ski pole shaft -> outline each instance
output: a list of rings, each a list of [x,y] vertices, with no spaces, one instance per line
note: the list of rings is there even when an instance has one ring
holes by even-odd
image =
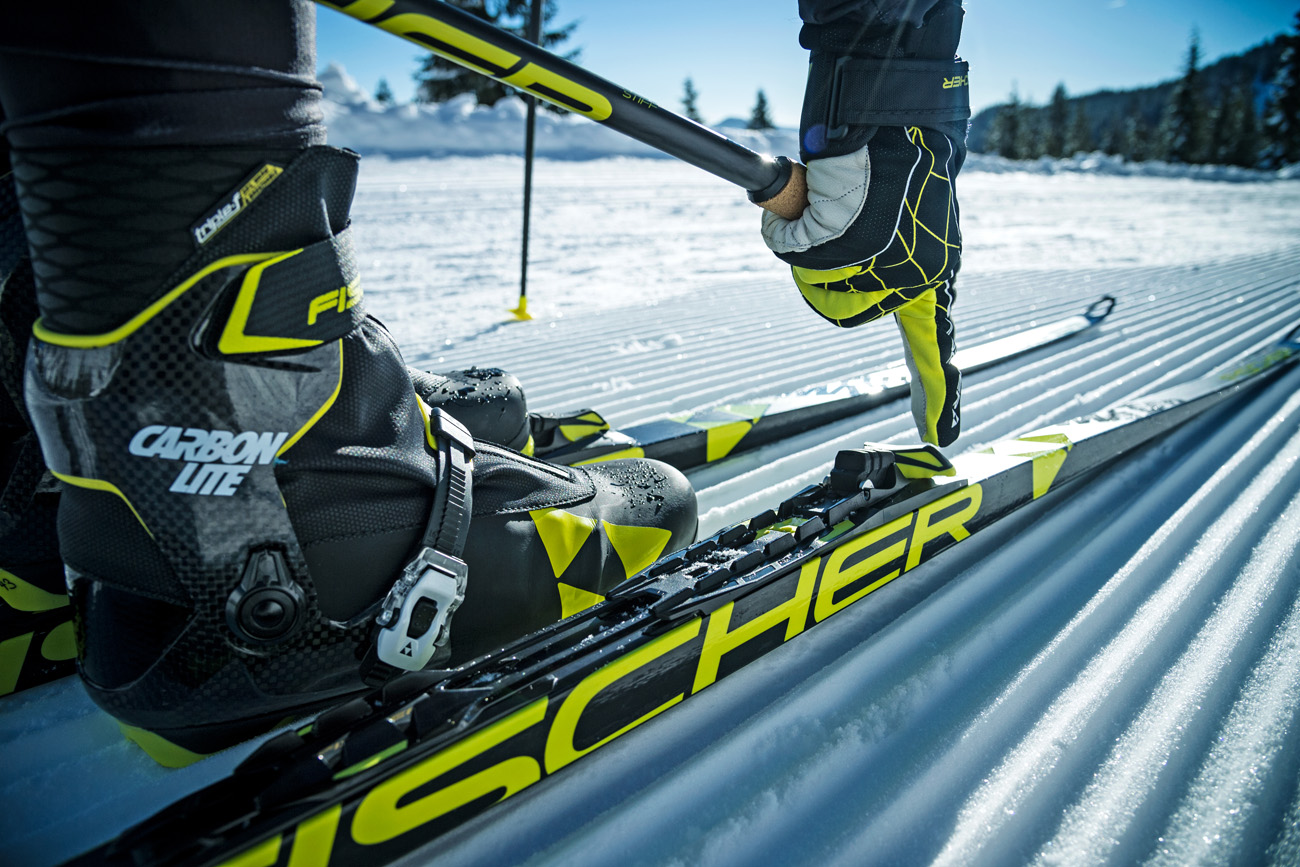
[[[534,164],[535,136],[537,100],[530,95],[526,100],[527,108],[524,157],[525,161],[524,184],[523,188],[520,296],[518,306],[511,311],[520,320],[532,318],[527,312],[527,285],[529,250],[533,170]],[[540,46],[542,25],[542,5],[546,0],[531,0],[527,32],[528,42]]]
[[[668,110],[543,49],[439,0],[357,0],[346,2],[316,1],[359,20],[411,41],[444,58],[588,118],[746,189],[755,203],[790,219],[798,218],[807,202],[802,167],[788,158],[758,154],[716,132]]]

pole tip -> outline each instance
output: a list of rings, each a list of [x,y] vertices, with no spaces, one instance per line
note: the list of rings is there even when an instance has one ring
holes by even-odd
[[[527,300],[526,296],[521,294],[517,307],[509,310],[517,320],[524,321],[532,320],[534,318],[527,312]]]

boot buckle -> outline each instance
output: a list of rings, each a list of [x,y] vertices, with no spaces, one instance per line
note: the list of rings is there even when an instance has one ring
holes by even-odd
[[[437,649],[446,645],[450,637],[450,618],[463,601],[469,571],[462,560],[426,546],[407,566],[382,603],[377,618],[376,648],[378,659],[383,663],[405,671],[420,671],[431,661]]]

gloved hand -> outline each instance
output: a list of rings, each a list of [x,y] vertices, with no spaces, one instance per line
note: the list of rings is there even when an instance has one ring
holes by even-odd
[[[808,207],[796,221],[765,212],[762,230],[766,245],[792,266],[796,285],[811,308],[838,326],[851,327],[893,314],[902,334],[912,381],[912,411],[923,440],[944,447],[955,440],[960,430],[960,372],[952,363],[955,341],[951,312],[961,247],[955,179],[964,160],[966,123],[969,113],[966,64],[954,59],[964,14],[959,0],[938,0],[918,26],[890,11],[890,4],[863,4],[874,11],[843,14],[824,24],[827,14],[806,14],[801,44],[813,51],[801,125],[801,155],[807,165]]]

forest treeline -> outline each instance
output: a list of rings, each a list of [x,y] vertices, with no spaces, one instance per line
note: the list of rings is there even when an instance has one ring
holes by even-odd
[[[1080,152],[1100,151],[1134,161],[1155,160],[1194,164],[1205,163],[1271,168],[1300,161],[1300,16],[1297,12],[1295,32],[1279,36],[1248,51],[1202,67],[1198,34],[1192,34],[1180,77],[1151,87],[1070,96],[1060,84],[1046,105],[1024,103],[1014,90],[1006,103],[986,109],[973,117],[968,143],[972,151],[998,154],[1015,159],[1071,156]]]

